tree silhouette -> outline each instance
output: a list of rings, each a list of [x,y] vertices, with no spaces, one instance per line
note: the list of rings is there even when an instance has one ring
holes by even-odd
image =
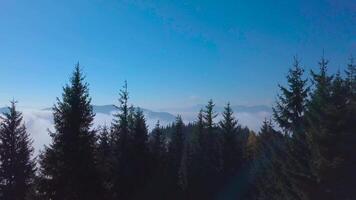
[[[8,112],[3,113],[4,116],[1,122],[0,129],[0,199],[21,200],[25,199],[28,194],[29,193],[34,180],[35,167],[35,163],[32,157],[34,151],[32,146],[32,141],[29,136],[23,123],[22,113],[16,110],[16,102],[12,100],[10,108],[8,106]]]
[[[95,153],[95,147],[96,139],[95,132],[91,128],[94,117],[93,109],[91,105],[91,99],[89,96],[88,84],[84,82],[84,78],[78,62],[75,68],[69,84],[64,87],[61,99],[57,98],[57,102],[53,109],[55,132],[50,133],[52,140],[51,144],[45,148],[44,152],[41,156],[41,167],[40,172],[42,180],[41,189],[42,193],[47,199],[60,200],[76,200],[83,199],[92,200],[101,199],[102,191],[99,175],[96,164]]]

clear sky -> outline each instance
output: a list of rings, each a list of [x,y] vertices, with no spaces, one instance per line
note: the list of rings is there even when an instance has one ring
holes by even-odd
[[[4,105],[12,98],[17,99],[22,106],[43,107],[51,105],[61,93],[62,87],[67,81],[75,64],[78,60],[84,68],[89,83],[94,104],[103,104],[116,103],[118,90],[127,79],[133,103],[148,108],[158,108],[181,107],[204,103],[211,97],[219,104],[229,101],[235,104],[264,104],[271,105],[275,98],[278,83],[285,83],[284,78],[294,55],[298,55],[306,69],[316,68],[323,49],[330,62],[330,70],[334,71],[345,66],[350,55],[356,53],[356,1],[352,0],[302,0],[272,1],[268,0],[230,1],[185,1],[181,0],[159,1],[103,0],[63,0],[59,1],[43,0],[0,0],[0,105]]]

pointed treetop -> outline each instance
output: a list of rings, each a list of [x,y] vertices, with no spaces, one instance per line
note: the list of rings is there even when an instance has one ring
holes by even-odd
[[[229,101],[226,106],[224,108],[224,112],[222,114],[223,118],[220,122],[219,124],[220,126],[226,133],[231,134],[235,132],[237,128],[237,123],[238,123],[234,116],[234,112],[232,110]]]
[[[214,110],[215,104],[214,104],[212,99],[211,98],[205,108],[204,113],[204,117],[203,115],[206,124],[209,129],[212,129],[215,125],[214,120],[217,116],[218,115]]]

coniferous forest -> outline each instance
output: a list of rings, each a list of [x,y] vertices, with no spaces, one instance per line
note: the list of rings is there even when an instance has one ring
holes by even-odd
[[[22,113],[17,110],[17,101],[12,101],[8,110],[1,115],[0,136],[0,200],[109,200],[154,199],[170,200],[225,199],[291,200],[328,199],[347,200],[356,199],[356,66],[351,57],[348,65],[335,74],[328,72],[328,60],[322,57],[318,63],[319,70],[306,72],[299,60],[295,58],[286,76],[286,84],[278,85],[279,89],[273,109],[273,117],[265,120],[259,132],[255,132],[246,127],[241,126],[228,102],[223,113],[217,113],[214,109],[215,103],[211,99],[197,114],[195,122],[185,124],[181,116],[177,116],[173,124],[163,128],[158,121],[153,130],[149,132],[142,109],[131,105],[127,82],[119,89],[118,101],[114,103],[118,111],[110,125],[99,127],[93,127],[94,115],[88,83],[85,79],[85,74],[79,64],[76,65],[68,83],[52,108],[54,120],[54,131],[48,131],[52,142],[45,146],[38,156],[34,156],[33,140],[24,125]],[[215,120],[218,115],[222,115],[222,121]]]

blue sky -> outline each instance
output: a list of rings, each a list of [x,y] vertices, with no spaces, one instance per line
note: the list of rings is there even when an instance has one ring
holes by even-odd
[[[12,98],[17,99],[22,106],[41,107],[50,106],[61,93],[63,85],[67,82],[75,63],[79,61],[84,68],[89,83],[94,104],[103,104],[116,103],[118,90],[127,79],[133,103],[148,108],[160,109],[187,106],[204,103],[212,97],[219,105],[229,101],[235,104],[251,105],[258,104],[271,105],[275,98],[278,83],[284,83],[286,74],[294,55],[298,55],[307,70],[317,68],[317,62],[324,48],[326,57],[330,60],[330,70],[334,72],[346,65],[349,56],[356,53],[356,2],[351,0],[297,1],[292,0],[286,1],[253,0],[247,1],[148,1],[106,0],[79,1],[0,0],[0,105],[4,105]]]

